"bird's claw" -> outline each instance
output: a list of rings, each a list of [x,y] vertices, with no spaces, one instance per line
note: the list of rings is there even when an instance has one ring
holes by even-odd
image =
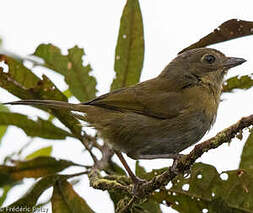
[[[180,173],[177,167],[178,165],[179,160],[186,155],[180,154],[176,154],[173,159],[174,159],[171,169],[171,171],[178,175]]]
[[[133,191],[132,191],[135,196],[139,193],[138,192],[142,186],[144,184],[148,182],[144,179],[142,179],[140,178],[135,176],[134,180],[133,181]]]

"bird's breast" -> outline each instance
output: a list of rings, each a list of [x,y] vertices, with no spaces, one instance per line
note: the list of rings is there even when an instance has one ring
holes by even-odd
[[[203,113],[203,115],[208,123],[210,123],[210,129],[211,125],[215,122],[218,106],[220,101],[220,95],[218,92],[214,92],[213,88],[207,87],[193,87],[186,90],[184,96],[185,96],[185,100],[188,100],[186,110],[190,111],[187,113]]]

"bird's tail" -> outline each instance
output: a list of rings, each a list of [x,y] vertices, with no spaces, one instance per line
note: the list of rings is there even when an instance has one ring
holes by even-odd
[[[87,111],[87,107],[89,106],[82,104],[74,104],[62,101],[48,100],[35,100],[32,99],[28,100],[23,100],[11,102],[2,103],[4,104],[17,105],[27,105],[40,106],[44,106],[51,109],[60,109],[72,111],[85,112]]]

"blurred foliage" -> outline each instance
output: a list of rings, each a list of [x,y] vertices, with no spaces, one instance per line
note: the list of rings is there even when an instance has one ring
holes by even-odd
[[[24,178],[37,178],[48,175],[56,173],[65,169],[71,166],[75,166],[78,165],[70,161],[64,160],[58,160],[52,157],[45,157],[41,156],[25,161],[14,161],[14,165],[11,166],[3,165],[0,166],[0,187],[5,185],[8,184],[16,182],[23,179]]]
[[[45,177],[44,177],[38,181],[32,186],[30,190],[26,191],[28,192],[24,194],[24,196],[5,208],[1,209],[2,212],[10,212],[9,209],[17,207],[23,210],[18,210],[21,212],[33,212],[37,210],[35,208],[34,210],[37,201],[43,192],[45,191],[50,187],[56,184],[57,182],[58,181],[67,179],[76,176],[74,175],[60,175],[54,174],[56,175],[49,175]]]
[[[52,198],[52,211],[56,213],[70,213],[74,212],[87,213],[93,213],[93,211],[88,205],[73,189],[72,185],[65,180],[59,180],[55,185],[54,183],[54,188]]]
[[[237,76],[227,79],[224,85],[223,86],[223,92],[230,92],[234,89],[248,89],[252,87],[253,86],[253,82],[252,75],[245,75],[240,77],[238,76]]]
[[[1,143],[2,137],[4,136],[8,127],[8,125],[4,125],[0,124],[0,145]],[[9,110],[6,106],[2,105],[0,105],[0,113],[3,112],[9,112]]]
[[[39,137],[49,139],[64,139],[68,136],[72,136],[71,134],[64,130],[53,125],[52,122],[38,118],[38,120],[34,121],[30,119],[26,116],[22,114],[9,112],[0,112],[0,125],[14,125],[24,130],[24,131],[27,135],[28,136],[35,137]]]
[[[227,177],[226,181],[222,179],[222,174],[217,172],[213,166],[197,162],[192,168],[190,176],[186,177],[179,176],[173,180],[171,187],[162,188],[156,191],[149,197],[141,203],[134,205],[132,212],[136,213],[141,212],[148,213],[161,212],[160,205],[165,205],[182,212],[202,212],[205,208],[209,213],[216,212],[253,212],[253,167],[253,138],[250,132],[243,150],[239,169],[237,170],[223,172]],[[67,102],[70,97],[74,97],[83,102],[96,97],[96,80],[91,74],[92,69],[90,64],[84,64],[85,54],[84,50],[76,46],[68,50],[67,55],[63,55],[61,49],[51,44],[41,44],[36,48],[34,55],[44,60],[43,64],[34,62],[34,66],[43,66],[63,76],[68,87],[66,91],[60,91],[46,75],[39,77],[31,70],[23,65],[24,60],[6,52],[0,56],[0,60],[9,66],[7,71],[0,66],[0,86],[19,98],[24,99],[49,99]],[[0,198],[0,206],[4,203],[9,191],[17,184],[21,184],[24,178],[40,178],[26,194],[7,207],[26,207],[25,212],[32,212],[32,208],[35,207],[40,195],[50,187],[53,187],[53,194],[50,199],[53,212],[94,212],[88,205],[85,200],[76,193],[68,179],[89,172],[89,166],[83,166],[67,160],[58,160],[50,156],[52,151],[52,145],[36,150],[26,156],[24,160],[12,160],[13,155],[7,156],[0,168],[0,186],[3,192]],[[144,35],[142,15],[138,0],[127,0],[122,14],[115,53],[115,59],[114,68],[116,76],[111,85],[111,90],[136,84],[140,79],[144,58]],[[82,131],[81,123],[68,111],[51,110],[41,107],[36,107],[50,114],[48,121],[40,118],[32,121],[28,116],[10,111],[7,107],[0,105],[0,142],[6,131],[8,125],[13,125],[22,129],[28,136],[52,139],[65,139],[69,137],[75,138],[85,145],[86,149],[94,148],[84,140],[91,137]],[[225,22],[209,34],[180,52],[198,47],[203,47],[217,43],[253,34],[253,22],[232,19]],[[223,92],[230,92],[236,89],[250,89],[253,85],[253,81],[250,75],[236,76],[229,79],[224,83]],[[168,168],[157,169],[147,173],[137,160],[135,173],[141,178],[149,180],[164,172]],[[116,210],[117,203],[129,199],[128,195],[114,190],[108,190]],[[108,162],[111,166],[110,175],[121,177],[126,174],[120,166],[109,158]],[[71,175],[58,175],[61,171],[71,166],[82,166],[85,172]],[[69,129],[62,129],[52,122],[56,118]],[[96,142],[96,149],[103,151],[102,146]],[[2,212],[8,212],[4,208]],[[95,137],[90,141],[98,139]],[[18,155],[20,157],[21,150]]]
[[[35,151],[31,153],[25,157],[25,160],[29,160],[40,156],[50,156],[52,152],[53,147],[51,146],[46,146],[48,147],[44,147]]]

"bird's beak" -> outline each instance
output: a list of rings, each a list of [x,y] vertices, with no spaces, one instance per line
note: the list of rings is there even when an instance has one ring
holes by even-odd
[[[224,63],[224,67],[229,68],[231,68],[239,65],[245,62],[246,62],[246,60],[242,58],[231,57],[227,57],[226,61]]]

